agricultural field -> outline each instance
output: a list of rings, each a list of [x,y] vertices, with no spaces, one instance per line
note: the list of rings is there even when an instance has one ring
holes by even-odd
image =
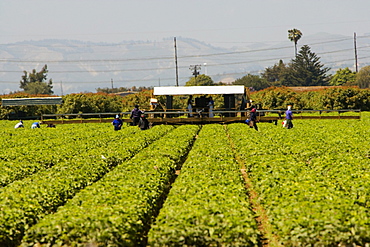
[[[365,112],[360,120],[294,120],[294,129],[284,129],[281,124],[260,123],[258,132],[241,123],[225,125],[211,124],[202,126],[192,125],[173,126],[159,125],[144,131],[128,125],[116,132],[109,123],[58,125],[54,128],[30,129],[32,121],[25,121],[25,129],[14,129],[15,121],[0,121],[0,246],[65,246],[253,246],[370,246],[370,114]]]

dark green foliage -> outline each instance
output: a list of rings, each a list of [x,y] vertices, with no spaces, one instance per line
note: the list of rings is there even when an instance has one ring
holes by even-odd
[[[153,90],[144,90],[144,91],[137,93],[128,95],[122,98],[122,111],[131,111],[134,107],[135,105],[139,105],[140,110],[149,110],[150,108],[150,98],[152,98],[152,94]],[[162,96],[160,102],[163,103],[165,102],[165,96]]]
[[[340,86],[344,85],[349,86],[353,85],[352,86],[356,85],[356,72],[352,72],[348,67],[344,69],[340,69],[335,72],[337,73],[333,75],[330,80],[329,84],[333,86]]]
[[[268,83],[266,79],[262,78],[261,77],[257,75],[247,74],[247,75],[241,78],[234,81],[233,84],[234,85],[243,85],[248,88],[250,88],[254,90],[261,90],[271,86],[270,83]]]
[[[323,103],[323,109],[360,109],[366,111],[370,111],[370,90],[362,90],[355,87],[343,87],[339,88],[333,88],[329,90],[322,91],[320,94],[322,105]]]
[[[192,77],[187,83],[186,81],[186,86],[213,86],[214,84],[213,80],[208,76],[204,74],[201,74],[196,77]]]
[[[285,76],[285,80],[286,80],[289,86],[321,86],[328,85],[328,77],[326,74],[330,69],[321,64],[320,59],[315,53],[311,52],[310,47],[305,44],[297,55],[295,59],[290,63],[288,72]]]
[[[34,94],[46,94],[50,95],[53,94],[52,88],[53,88],[51,78],[47,83],[47,65],[46,65],[41,69],[40,73],[35,71],[37,70],[33,69],[31,74],[26,71],[24,71],[24,76],[23,74],[22,79],[20,82],[20,88],[23,89],[25,93]]]
[[[70,94],[63,97],[63,104],[58,107],[57,113],[61,114],[68,113],[93,113],[114,112],[120,112],[122,109],[122,96],[110,95],[102,93],[95,94],[93,93],[84,94],[80,93],[81,94]]]
[[[370,66],[366,66],[362,68],[361,68],[357,75],[356,82],[357,85],[361,88],[370,88]]]
[[[370,110],[370,90],[360,89],[356,87],[327,87],[313,91],[307,91],[299,92],[295,91],[291,88],[285,87],[272,87],[252,94],[251,95],[252,100],[257,103],[261,103],[264,109],[285,109],[287,105],[293,105],[293,108],[298,109],[317,109],[315,110],[324,109],[336,110],[343,109],[360,109],[366,111]]]
[[[271,86],[280,86],[285,85],[288,83],[284,82],[285,75],[287,72],[288,68],[281,59],[279,62],[279,63],[274,65],[274,66],[266,68],[264,72],[261,74],[262,78],[266,80]]]
[[[271,87],[257,92],[256,92],[251,95],[253,102],[262,104],[262,108],[265,109],[282,109],[287,107],[287,105],[293,105],[294,108],[297,108],[300,104],[299,95],[292,90],[286,87]]]

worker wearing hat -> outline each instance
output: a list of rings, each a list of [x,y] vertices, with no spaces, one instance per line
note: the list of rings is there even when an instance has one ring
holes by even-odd
[[[293,128],[293,124],[292,122],[293,118],[293,114],[291,110],[292,106],[290,105],[288,105],[287,110],[285,113],[285,123],[284,128],[285,126],[288,130],[289,129]]]
[[[249,124],[250,128],[254,128],[257,132],[258,130],[257,121],[257,117],[256,108],[252,107],[251,111],[250,112]]]
[[[142,130],[150,129],[149,128],[149,122],[146,118],[144,112],[142,112],[140,119],[138,123],[138,127]]]
[[[112,122],[113,127],[114,125],[114,130],[116,131],[121,129],[123,122],[120,118],[119,114],[118,116],[117,114],[115,118]]]

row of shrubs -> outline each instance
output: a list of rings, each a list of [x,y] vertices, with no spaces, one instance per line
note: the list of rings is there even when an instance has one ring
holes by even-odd
[[[370,89],[360,89],[356,87],[331,87],[320,89],[313,91],[306,91],[300,92],[287,87],[271,87],[264,90],[255,92],[250,95],[251,99],[256,103],[261,104],[264,109],[281,109],[286,107],[286,105],[292,105],[296,109],[314,109],[318,110],[325,109],[333,110],[348,109],[359,109],[363,111],[370,111]],[[87,93],[71,94],[63,96],[63,105],[24,106],[4,107],[0,106],[0,119],[8,119],[12,117],[16,119],[20,117],[40,116],[43,114],[60,114],[83,113],[123,112],[130,111],[137,103],[143,108],[149,108],[149,102],[152,95],[152,91],[149,90],[123,97],[116,95],[101,93]],[[39,95],[32,95],[21,93],[9,95],[2,95],[0,98],[15,98],[36,97]],[[184,100],[174,98],[174,107],[186,108]],[[215,105],[222,107],[223,101],[222,97],[215,97]],[[165,97],[162,96],[158,98],[161,106],[165,105]]]
[[[277,109],[286,108],[287,105],[292,105],[296,109],[334,110],[349,109],[359,109],[363,111],[370,111],[370,89],[360,89],[356,87],[330,87],[316,90],[298,91],[288,87],[271,87],[251,94],[251,97],[253,101],[261,104],[263,109]]]

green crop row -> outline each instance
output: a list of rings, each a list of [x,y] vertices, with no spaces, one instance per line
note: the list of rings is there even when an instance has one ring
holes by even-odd
[[[59,126],[57,129],[43,127],[39,129],[5,129],[0,137],[1,142],[0,147],[3,152],[0,153],[0,160],[3,161],[25,161],[24,160],[43,163],[51,163],[59,161],[65,156],[67,158],[72,157],[79,153],[88,151],[90,149],[94,149],[102,143],[104,143],[110,138],[112,138],[118,134],[113,132],[111,128],[97,124],[71,124]],[[128,132],[119,134],[125,136],[135,133],[138,128],[125,128],[123,129]],[[75,148],[71,150],[64,148],[64,144],[75,143]],[[88,139],[95,139],[95,142],[89,142]]]
[[[65,162],[61,162],[47,170],[41,171],[25,179],[14,182],[0,189],[0,246],[16,246],[21,239],[25,231],[46,215],[53,212],[59,207],[65,204],[67,200],[71,198],[80,190],[100,179],[115,166],[130,158],[144,148],[150,143],[156,140],[172,129],[174,128],[170,126],[165,126],[160,128],[155,127],[147,131],[138,133],[129,137],[120,136],[116,133],[116,139],[107,145],[103,145],[94,149],[90,149]],[[71,149],[75,148],[72,142],[63,146],[67,149]],[[100,143],[97,137],[85,141]]]
[[[370,242],[370,219],[369,215],[370,199],[370,160],[368,155],[370,150],[368,139],[370,134],[368,121],[353,120],[347,121],[305,120],[295,122],[295,127],[290,130],[283,129],[279,126],[266,126],[262,132],[251,132],[248,127],[242,124],[229,125],[228,129],[238,154],[244,161],[255,190],[259,195],[259,200],[265,209],[273,229],[273,233],[278,236],[283,246],[351,246],[355,245],[364,246]]]
[[[32,174],[49,168],[61,162],[65,162],[77,156],[89,155],[91,150],[112,145],[119,140],[135,134],[139,129],[132,127],[124,128],[121,132],[117,133],[97,125],[90,125],[92,126],[82,125],[79,126],[73,125],[68,128],[48,129],[20,130],[23,134],[16,137],[10,138],[6,135],[0,137],[1,143],[14,143],[11,145],[5,145],[8,147],[3,147],[0,157],[0,187],[4,186],[12,182],[26,177]],[[66,148],[66,145],[73,144],[73,148]],[[15,130],[7,130],[8,133],[15,132]]]
[[[149,146],[130,160],[119,165],[97,182],[81,191],[64,206],[59,208],[56,213],[45,218],[28,230],[22,242],[22,246],[126,246],[145,246],[146,235],[152,221],[156,215],[169,189],[170,183],[175,177],[175,170],[183,161],[192,145],[195,136],[199,130],[198,126],[187,125],[179,127]],[[159,131],[166,126],[160,126]]]
[[[148,242],[149,246],[258,246],[259,231],[253,213],[250,208],[239,167],[233,156],[230,144],[223,126],[219,125],[206,125],[202,129],[187,159],[182,168],[179,176],[176,180],[160,213],[156,220],[155,224],[150,231]]]

